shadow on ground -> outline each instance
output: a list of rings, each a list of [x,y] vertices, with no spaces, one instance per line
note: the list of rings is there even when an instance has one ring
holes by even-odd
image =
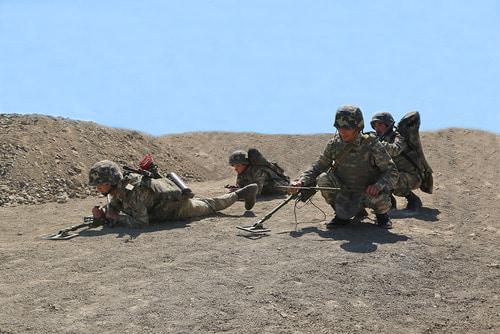
[[[433,208],[423,207],[417,211],[405,210],[407,209],[399,210],[393,210],[388,213],[391,218],[414,218],[420,220],[433,222],[435,221],[439,221],[438,215],[441,213],[439,209]]]
[[[383,229],[372,224],[362,223],[357,223],[335,228],[332,230],[322,230],[317,227],[310,227],[304,228],[298,231],[293,231],[288,234],[295,238],[301,237],[306,234],[314,233],[322,238],[341,241],[348,241],[339,246],[343,249],[350,252],[359,253],[369,253],[377,250],[379,244],[384,244],[402,242],[409,240],[407,236],[393,233],[389,230]]]
[[[121,226],[117,226],[113,227],[105,226],[101,229],[88,229],[80,231],[78,235],[82,237],[96,237],[109,234],[116,234],[116,238],[127,238],[131,240],[136,238],[143,233],[147,233],[180,228],[184,228],[193,222],[206,219],[218,217],[219,218],[230,218],[251,217],[255,217],[254,213],[250,211],[245,211],[243,215],[234,215],[218,212],[212,215],[192,218],[187,220],[169,221],[158,223],[142,228],[133,228]]]

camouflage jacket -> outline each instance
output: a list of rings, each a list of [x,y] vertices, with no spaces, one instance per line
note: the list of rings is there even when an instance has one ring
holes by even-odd
[[[289,185],[289,180],[285,179],[269,168],[268,167],[260,166],[249,165],[245,170],[245,171],[237,175],[237,179],[236,182],[239,187],[243,187],[252,183],[256,183],[259,187],[258,191],[258,195],[284,194],[288,191],[283,188],[279,188],[276,186],[285,186]]]
[[[120,212],[119,217],[114,223],[123,224],[132,227],[143,227],[153,223],[175,218],[177,216],[181,203],[182,198],[180,189],[167,178],[155,179],[144,177],[140,174],[130,173],[123,178],[118,185],[116,193],[112,197],[110,207],[117,212]]]
[[[379,140],[392,158],[400,172],[404,172],[417,175],[419,174],[416,168],[408,159],[409,158],[413,160],[413,161],[417,161],[418,158],[415,152],[409,148],[404,137],[399,134],[396,130],[392,129],[381,136],[379,136]],[[408,157],[407,159],[405,155]]]
[[[329,142],[317,161],[307,170],[303,172],[299,180],[306,185],[314,184],[317,176],[323,172],[327,171],[343,153],[348,145],[353,145],[348,154],[344,156],[335,169],[334,174],[338,179],[341,184],[341,191],[345,192],[360,193],[364,193],[368,185],[375,185],[380,189],[390,190],[396,185],[399,175],[396,167],[392,159],[374,134],[359,134],[352,143],[344,143],[337,133]]]

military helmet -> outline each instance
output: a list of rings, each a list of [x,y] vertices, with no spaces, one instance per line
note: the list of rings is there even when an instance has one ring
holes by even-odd
[[[238,151],[234,151],[229,157],[229,165],[233,166],[237,164],[244,164],[248,165],[249,163],[248,157],[247,156],[247,152],[240,150],[236,150]]]
[[[344,105],[337,109],[335,117],[334,127],[338,129],[339,128],[356,128],[360,130],[364,129],[364,122],[362,112],[360,108],[356,106],[352,105]]]
[[[384,124],[389,128],[392,128],[395,122],[393,116],[388,112],[379,112],[375,114],[374,114],[370,123],[373,129],[374,127],[374,123],[376,122],[380,122]]]
[[[117,185],[123,177],[120,167],[115,162],[108,160],[104,160],[96,163],[92,166],[89,172],[89,185],[93,186],[97,186],[99,184],[108,183],[112,185]]]

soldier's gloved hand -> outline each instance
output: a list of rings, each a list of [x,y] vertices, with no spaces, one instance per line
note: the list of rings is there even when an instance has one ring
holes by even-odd
[[[302,187],[304,182],[296,180],[298,181],[294,181],[289,185],[293,188],[289,188],[288,192],[293,195],[294,194],[298,193],[300,189],[293,187]]]
[[[373,197],[377,196],[379,194],[380,190],[377,186],[373,185],[369,185],[366,190],[366,194]]]
[[[92,209],[92,214],[94,218],[95,219],[99,220],[100,219],[104,219],[105,215],[104,211],[98,206],[94,206]]]
[[[114,210],[114,209],[110,207],[106,212],[105,217],[109,222],[113,222],[119,219],[119,213]]]

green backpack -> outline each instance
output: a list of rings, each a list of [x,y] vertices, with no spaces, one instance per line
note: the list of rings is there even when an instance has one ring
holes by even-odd
[[[284,173],[284,169],[281,167],[275,162],[270,162],[266,159],[264,157],[257,149],[253,148],[252,148],[248,150],[248,158],[250,165],[257,166],[259,166],[267,168],[271,170],[276,174],[278,175],[278,177],[286,181],[286,182],[290,182],[290,178]]]
[[[414,165],[419,172],[422,179],[420,190],[427,193],[432,194],[433,190],[433,172],[425,157],[421,143],[419,134],[420,120],[420,115],[418,111],[413,111],[405,114],[396,127],[398,131],[405,139],[409,148],[409,152],[403,152],[402,154],[410,163]]]

